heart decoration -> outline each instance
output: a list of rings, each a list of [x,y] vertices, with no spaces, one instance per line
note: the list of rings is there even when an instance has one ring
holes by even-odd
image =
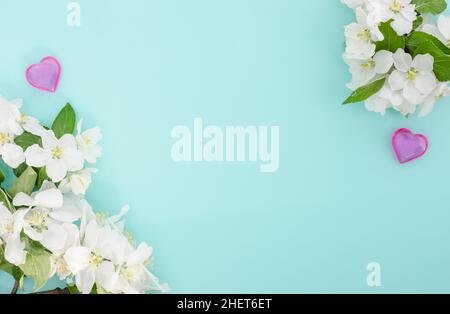
[[[403,128],[396,131],[392,139],[392,145],[398,161],[402,164],[408,163],[425,155],[428,149],[428,139],[423,135],[419,134],[415,134],[407,128]]]
[[[57,89],[59,82],[61,74],[61,68],[60,64],[56,58],[50,57],[46,57],[38,64],[34,64],[27,68],[26,73],[26,78],[29,84],[35,88],[48,92],[54,93]]]

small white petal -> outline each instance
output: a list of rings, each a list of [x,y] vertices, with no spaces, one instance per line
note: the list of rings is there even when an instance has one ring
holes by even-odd
[[[25,263],[26,257],[25,247],[25,243],[20,240],[20,237],[10,238],[6,243],[6,245],[4,255],[6,260],[10,263],[17,266],[23,265]]]
[[[13,201],[13,205],[16,206],[25,206],[29,207],[34,206],[35,202],[33,198],[28,195],[24,193],[19,193],[14,197]]]
[[[394,91],[398,91],[402,89],[405,85],[407,81],[407,77],[406,73],[401,72],[395,69],[389,77],[388,80],[390,88]]]
[[[411,69],[411,65],[413,60],[411,55],[406,53],[403,49],[398,49],[393,55],[394,62],[396,69],[400,71],[405,73]]]
[[[424,55],[417,55],[414,59],[411,66],[415,69],[421,71],[419,72],[431,73],[433,70],[434,59],[430,54],[426,54]]]
[[[79,247],[75,247],[69,248],[64,256],[64,258],[69,268],[72,273],[76,274],[85,269],[89,267],[90,263],[89,264],[91,257],[91,251],[89,248],[83,247],[77,246]]]
[[[58,189],[49,189],[49,190],[38,192],[35,197],[35,206],[41,206],[41,207],[54,209],[59,208],[63,205],[63,196],[60,190]]]
[[[18,168],[21,164],[25,162],[25,155],[23,150],[20,146],[13,144],[8,143],[3,146],[3,150],[2,157],[5,163],[9,166],[14,169]]]
[[[68,169],[67,166],[63,160],[59,159],[51,159],[47,164],[46,170],[47,174],[52,181],[54,182],[58,182],[62,181],[67,174]]]
[[[25,151],[25,153],[26,161],[27,165],[34,167],[44,167],[51,157],[50,153],[44,150],[38,145],[34,145],[30,147]]]

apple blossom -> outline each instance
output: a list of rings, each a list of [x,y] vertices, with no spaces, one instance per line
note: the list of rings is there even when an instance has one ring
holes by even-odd
[[[81,170],[84,164],[83,157],[80,151],[78,151],[76,142],[74,136],[70,134],[63,135],[61,139],[57,139],[53,131],[47,131],[42,136],[42,147],[36,144],[28,148],[25,152],[26,162],[29,166],[36,167],[45,167],[47,174],[53,182],[58,183],[64,179],[68,172],[72,172]]]
[[[423,55],[418,55],[413,59],[411,55],[406,53],[403,49],[399,49],[393,54],[395,69],[389,77],[389,83],[392,90],[397,91],[402,91],[402,96],[408,101],[414,104],[422,102],[430,92],[431,93],[436,86],[437,82],[433,69],[434,58],[429,54]]]

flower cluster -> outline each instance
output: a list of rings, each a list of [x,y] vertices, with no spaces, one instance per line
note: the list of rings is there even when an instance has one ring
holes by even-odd
[[[447,4],[445,0],[341,0],[355,11],[357,22],[345,26],[346,47],[344,55],[344,59],[349,66],[352,76],[352,80],[347,86],[354,92],[343,104],[355,103],[364,101],[367,109],[384,115],[387,109],[393,108],[406,116],[414,114],[419,106],[419,116],[423,117],[429,114],[438,100],[450,94],[449,82],[450,78],[450,17],[441,16],[436,20],[435,16],[445,11]]]
[[[55,120],[51,128],[43,127],[37,119],[28,116],[21,112],[21,101],[9,101],[0,97],[0,154],[2,161],[12,169],[16,178],[9,189],[3,187],[6,177],[5,173],[0,170],[0,180],[2,184],[0,191],[0,270],[10,273],[21,286],[25,278],[34,279],[36,291],[41,289],[49,279],[55,276],[67,281],[69,290],[74,293],[145,293],[151,291],[167,291],[168,287],[159,283],[157,278],[147,269],[147,263],[152,259],[152,250],[145,242],[135,247],[130,237],[124,230],[123,217],[128,210],[127,206],[116,216],[109,217],[105,214],[95,213],[85,199],[85,194],[91,182],[91,174],[97,171],[84,165],[95,163],[103,151],[98,144],[102,137],[101,130],[97,127],[83,132],[81,120],[76,131],[76,117],[73,109],[69,104],[64,107]]]

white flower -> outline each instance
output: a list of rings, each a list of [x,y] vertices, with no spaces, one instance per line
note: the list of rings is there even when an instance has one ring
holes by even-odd
[[[89,169],[84,169],[77,172],[69,173],[65,179],[61,181],[59,187],[64,193],[71,192],[77,195],[85,195],[87,190],[92,182],[92,178],[91,174],[97,172],[97,169],[87,168]]]
[[[32,134],[40,136],[45,130],[45,129],[39,122],[36,118],[27,115],[21,112],[20,111],[21,106],[22,108],[23,103],[21,99],[19,99],[11,102],[11,103],[14,107],[12,111],[17,123],[19,124],[22,129]]]
[[[79,150],[83,153],[85,160],[90,163],[95,163],[100,156],[101,158],[102,152],[102,148],[98,144],[102,138],[102,134],[100,128],[93,128],[82,132],[82,119],[77,126],[77,130],[78,134],[77,133],[76,139],[78,146]]]
[[[150,259],[153,251],[154,250],[145,243],[141,243],[135,251],[128,243],[122,242],[117,245],[129,246],[124,249],[125,254],[122,256],[122,260],[118,262],[119,266],[116,271],[112,276],[113,280],[110,281],[111,286],[107,289],[113,293],[138,294],[142,294],[151,291],[167,292],[170,290],[168,286],[164,284],[160,284],[158,279],[152,274],[149,271],[145,265]]]
[[[392,28],[396,31],[398,35],[402,35],[409,34],[413,29],[413,23],[417,18],[417,14],[415,10],[415,5],[411,3],[411,0],[369,0],[367,5],[369,13],[368,18],[369,23],[373,23],[386,22],[390,20],[393,20],[391,24]]]
[[[437,26],[430,24],[425,24],[422,28],[423,31],[432,35],[436,37],[442,41],[446,46],[450,47],[450,16],[440,16],[438,19]]]
[[[63,193],[62,196],[63,201],[61,206],[52,208],[49,215],[52,219],[60,222],[69,223],[74,223],[82,217],[83,209],[86,202],[83,197],[75,195],[72,193]],[[52,182],[44,181],[40,190],[40,192],[57,189],[56,185]],[[32,196],[36,195],[34,193]]]
[[[9,166],[14,169],[20,166],[25,161],[25,157],[23,149],[19,146],[14,143],[15,136],[7,130],[2,129],[4,130],[0,130],[0,154],[4,162]]]
[[[84,162],[82,154],[78,151],[75,139],[73,135],[66,134],[62,138],[58,140],[52,131],[47,131],[42,136],[42,148],[36,144],[28,148],[25,152],[26,162],[29,166],[36,167],[46,167],[47,175],[51,178],[53,182],[59,182],[63,180],[67,173],[82,170]]]
[[[64,258],[71,273],[75,274],[77,288],[84,294],[89,294],[96,283],[102,287],[108,286],[111,279],[111,273],[114,273],[115,268],[113,263],[108,260],[112,256],[111,251],[116,244],[111,240],[113,239],[111,229],[107,227],[99,227],[94,219],[87,225],[82,245],[69,248],[64,256]]]
[[[424,117],[426,116],[433,110],[434,106],[438,100],[442,99],[443,97],[450,96],[450,87],[449,89],[448,83],[441,83],[437,85],[437,86],[425,100],[421,106],[421,110],[419,114],[419,117]]]
[[[366,100],[365,105],[367,110],[376,112],[384,115],[387,109],[392,108],[400,111],[403,108],[406,101],[399,91],[393,91],[387,82],[383,87],[378,93]]]
[[[2,97],[0,97],[0,129],[12,134],[16,136],[23,134],[23,130],[16,118],[20,113],[18,108],[21,106],[21,100],[17,100],[9,101]]]
[[[391,90],[385,85],[382,90],[378,93],[372,96],[365,101],[365,106],[368,111],[371,111],[385,115],[387,109],[391,108],[392,106],[389,95],[387,93]]]
[[[56,256],[60,257],[64,255],[70,247],[74,246],[79,245],[79,231],[77,226],[73,224],[66,223],[60,224],[55,223],[50,225],[43,233],[45,239],[41,242],[42,245]]]
[[[355,9],[362,6],[366,3],[366,0],[341,0],[341,2],[345,4],[350,8]]]
[[[30,133],[38,136],[42,136],[46,131],[46,130],[39,122],[36,118],[27,115],[21,112],[17,118],[17,120],[21,126],[24,130]]]
[[[437,82],[433,69],[434,58],[429,54],[416,56],[414,60],[412,59],[411,55],[405,53],[403,49],[399,49],[394,55],[394,62],[396,70],[393,71],[389,78],[389,82],[390,86],[393,91],[402,91],[402,96],[409,102],[415,104],[421,103],[433,90],[436,86]]]
[[[374,42],[385,39],[383,35],[379,30],[378,25],[369,25],[367,19],[367,15],[361,7],[356,9],[357,22],[346,26],[345,27],[346,45],[345,58],[350,59],[357,59],[366,60],[371,58],[375,55],[376,46]]]
[[[0,237],[6,245],[4,255],[6,260],[10,263],[17,266],[24,264],[26,259],[25,243],[20,240],[20,235],[22,228],[23,217],[23,213],[17,212],[13,214],[2,204],[0,204]]]
[[[388,51],[383,50],[376,53],[374,57],[367,60],[355,60],[347,59],[346,61],[350,67],[350,71],[352,74],[352,82],[348,84],[348,87],[353,90],[354,90],[367,84],[373,80],[373,79],[389,72],[393,65],[393,54]]]
[[[23,217],[23,225],[22,225],[24,233],[34,241],[43,241],[43,235],[45,230],[54,222],[50,216],[53,209],[60,208],[63,204],[63,197],[61,192],[57,189],[47,189],[49,190],[40,191],[29,196],[24,193],[18,193],[13,200],[13,205],[19,207],[28,207],[28,208],[19,210],[18,212],[22,213]]]
[[[123,233],[125,225],[125,221],[123,219],[126,214],[130,211],[130,207],[127,205],[121,208],[120,212],[116,215],[110,216],[105,212],[100,212],[94,213],[91,207],[87,204],[84,208],[83,215],[81,219],[81,233],[83,234],[85,227],[90,221],[95,220],[98,225],[104,227],[102,226],[107,226],[113,230],[117,230]]]
[[[69,248],[79,245],[79,231],[77,226],[73,224],[50,224],[50,226],[44,231],[43,236],[42,245],[51,252],[53,253],[51,259],[52,273],[51,278],[56,274],[60,280],[64,280],[71,275],[72,275],[63,256]]]

